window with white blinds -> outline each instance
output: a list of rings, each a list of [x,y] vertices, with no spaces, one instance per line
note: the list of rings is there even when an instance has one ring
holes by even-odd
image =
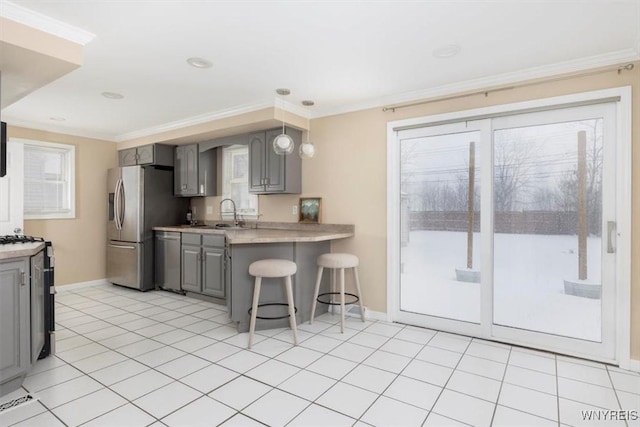
[[[223,148],[223,160],[222,164],[223,174],[223,194],[222,198],[230,198],[235,202],[237,213],[244,219],[258,219],[258,196],[249,193],[249,186],[248,181],[249,177],[248,162],[249,154],[247,145],[233,145]],[[232,219],[233,205],[229,202],[223,202],[221,215],[223,219]]]
[[[34,141],[24,142],[24,219],[62,219],[75,218],[75,146],[71,145]]]

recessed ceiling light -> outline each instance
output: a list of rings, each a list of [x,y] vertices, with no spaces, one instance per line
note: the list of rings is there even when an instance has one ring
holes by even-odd
[[[196,68],[207,69],[205,68],[210,68],[213,66],[212,62],[206,59],[199,57],[191,57],[186,60],[187,63],[192,66]]]
[[[50,117],[50,120],[60,122],[66,121],[66,118],[57,116],[52,116],[54,117]]]
[[[453,44],[442,46],[433,51],[433,56],[437,58],[449,58],[454,56],[458,54],[461,50],[460,46]]]
[[[316,103],[314,101],[310,100],[303,100],[302,103],[302,105],[307,106],[312,106]]]
[[[285,88],[280,88],[275,90],[278,95],[284,96],[288,95],[291,93],[289,89]]]
[[[101,95],[106,98],[111,99],[123,99],[124,97],[123,95],[115,92],[102,92]]]

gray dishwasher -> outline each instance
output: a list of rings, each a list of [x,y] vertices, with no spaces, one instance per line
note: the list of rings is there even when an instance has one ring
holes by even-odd
[[[181,232],[155,231],[155,286],[163,289],[175,291],[181,291]]]

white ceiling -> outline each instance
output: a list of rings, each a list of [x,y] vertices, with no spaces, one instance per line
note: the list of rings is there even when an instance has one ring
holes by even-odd
[[[438,1],[193,1],[143,0],[116,1],[98,0],[11,0],[15,4],[96,35],[86,46],[83,66],[2,110],[3,120],[12,124],[119,141],[155,133],[169,126],[174,127],[274,105],[276,87],[290,88],[287,109],[314,117],[416,99],[500,83],[640,59],[640,0]],[[434,49],[451,44],[459,45],[462,51],[453,58],[441,59],[433,56]],[[187,57],[203,57],[214,63],[211,69],[197,69],[186,65]],[[123,100],[109,100],[100,95],[104,90],[124,94]],[[301,100],[312,99],[317,104],[304,112]],[[65,117],[65,122],[51,121],[51,117]]]

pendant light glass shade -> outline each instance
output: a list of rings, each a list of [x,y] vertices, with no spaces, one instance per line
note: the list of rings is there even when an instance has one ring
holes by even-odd
[[[295,145],[293,140],[290,136],[285,134],[283,128],[283,133],[275,137],[273,141],[273,148],[276,154],[281,155],[287,155],[292,153],[294,149],[294,145]]]
[[[299,148],[299,154],[302,159],[306,159],[313,158],[315,155],[315,147],[311,142],[307,141],[307,142],[302,143]]]
[[[301,144],[299,148],[299,155],[302,159],[306,159],[313,158],[315,155],[315,147],[311,141],[310,140],[310,128],[307,132],[307,134],[306,141]]]
[[[285,133],[284,110],[284,100],[285,99],[281,98],[282,104],[281,110],[282,118],[282,133],[276,136],[273,141],[273,148],[275,153],[279,155],[288,155],[292,153],[294,149],[295,145],[294,141],[290,136]],[[287,89],[277,89],[276,93],[282,97],[290,94],[290,91]]]

